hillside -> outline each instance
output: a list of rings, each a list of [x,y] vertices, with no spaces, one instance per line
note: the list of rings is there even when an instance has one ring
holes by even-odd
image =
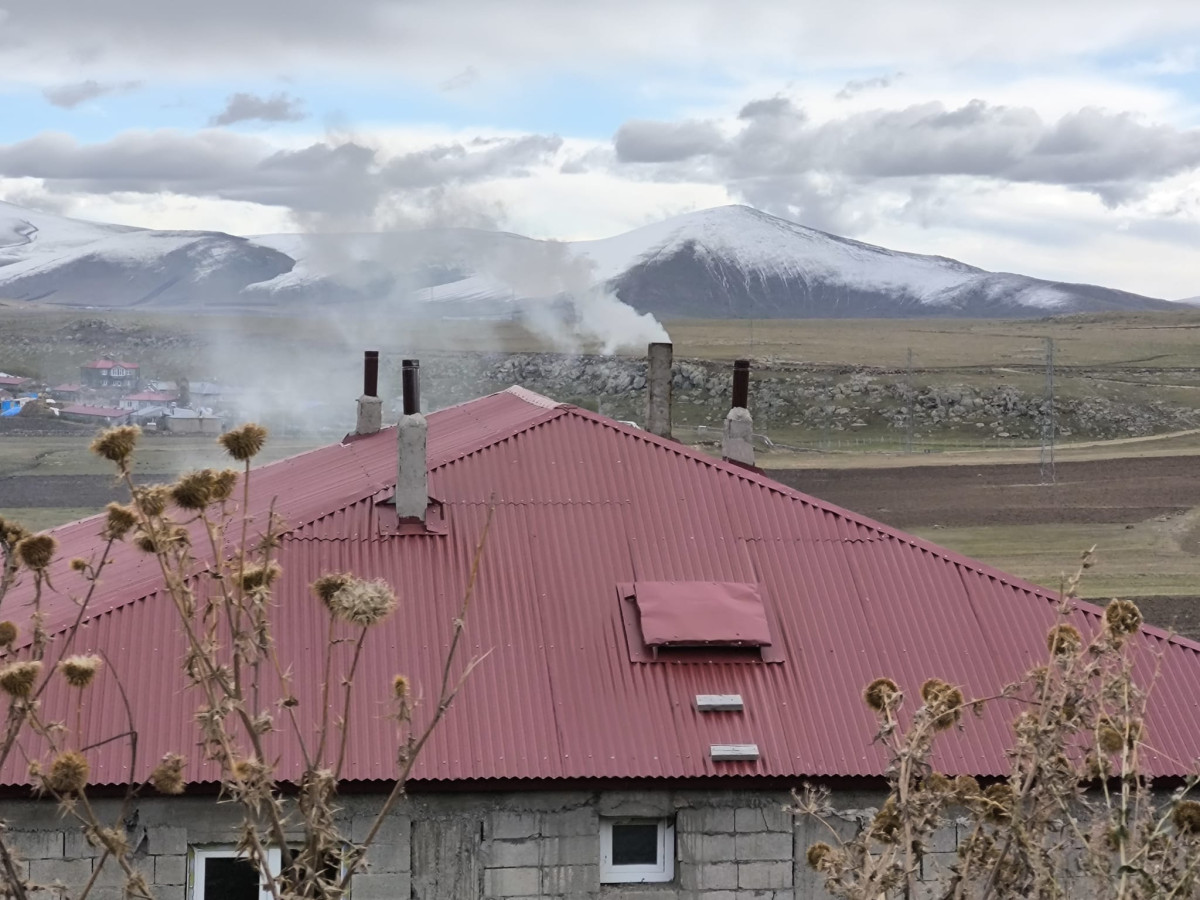
[[[714,318],[1011,317],[1079,312],[1171,309],[1169,302],[1097,286],[1051,282],[1017,274],[988,272],[952,259],[899,252],[824,233],[741,206],[720,207],[679,216],[611,238],[571,243],[536,240],[510,233],[467,229],[434,229],[375,234],[266,235],[249,238],[214,232],[160,231],[90,223],[39,213],[0,201],[0,298],[72,307],[184,309],[192,312],[247,309],[302,313],[334,304],[365,305],[411,315],[489,317],[523,315],[595,318],[591,297],[613,295],[639,312],[662,317]]]

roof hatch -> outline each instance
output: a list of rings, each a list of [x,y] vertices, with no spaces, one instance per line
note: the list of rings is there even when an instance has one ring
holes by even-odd
[[[764,608],[757,584],[729,582],[664,581],[660,582],[635,582],[634,595],[639,614],[643,638],[646,645],[652,647],[726,646],[756,647],[769,646],[772,642]]]

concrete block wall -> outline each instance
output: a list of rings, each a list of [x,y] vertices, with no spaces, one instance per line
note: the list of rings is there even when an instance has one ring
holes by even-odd
[[[820,900],[825,897],[817,876],[806,867],[805,852],[812,841],[829,839],[822,825],[795,820],[784,808],[791,800],[785,791],[550,791],[511,793],[418,794],[409,797],[388,820],[369,854],[370,867],[353,880],[353,900],[765,900]],[[237,808],[208,797],[141,799],[126,822],[135,864],[162,900],[185,900],[193,848],[234,843],[237,832]],[[0,806],[22,865],[36,883],[48,886],[56,882],[76,891],[90,878],[100,856],[50,802],[11,799]],[[665,884],[600,884],[600,820],[606,817],[673,818],[676,838],[674,880]],[[339,826],[356,841],[365,837],[382,797],[350,793],[340,798]],[[114,900],[122,895],[123,874],[110,860],[89,897]],[[846,795],[838,806],[878,806],[878,797]],[[116,801],[98,801],[99,814],[109,821],[118,811]],[[858,825],[850,815],[843,823],[851,835]],[[939,850],[953,853],[954,836]]]

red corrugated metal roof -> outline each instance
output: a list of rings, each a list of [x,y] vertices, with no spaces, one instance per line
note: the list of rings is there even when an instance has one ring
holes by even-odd
[[[300,663],[324,646],[327,619],[307,587],[319,574],[337,569],[389,580],[401,598],[399,613],[368,636],[352,717],[348,778],[387,779],[394,773],[395,726],[386,719],[392,675],[405,672],[427,699],[434,694],[452,623],[489,505],[496,507],[466,633],[468,654],[489,654],[422,755],[414,776],[426,782],[496,779],[878,776],[886,763],[860,692],[872,678],[888,674],[913,694],[924,679],[936,675],[961,685],[969,696],[989,696],[1045,656],[1045,632],[1056,618],[1054,598],[998,571],[686,448],[584,411],[512,390],[429,415],[430,493],[444,504],[445,534],[414,536],[389,533],[390,508],[375,502],[395,481],[395,429],[292,457],[256,471],[250,512],[263,517],[272,499],[291,528],[279,552],[277,641],[282,659],[293,661],[302,721],[315,721],[319,673]],[[194,705],[179,676],[177,625],[149,557],[123,546],[106,574],[75,650],[103,650],[120,670],[139,732],[139,778],[169,749],[196,757]],[[675,580],[757,584],[769,614],[778,662],[733,661],[699,649],[685,659],[631,662],[616,585]],[[1200,645],[1146,627],[1140,637],[1143,680],[1160,667],[1147,718],[1147,767],[1152,774],[1183,774],[1200,753]],[[998,774],[1006,771],[1014,708],[998,702],[939,741],[935,765],[946,773]],[[89,744],[126,728],[116,683],[109,674],[90,687],[83,726]],[[71,621],[79,578],[64,570],[53,573],[57,593],[47,605],[49,629],[60,632]],[[123,783],[130,775],[123,741],[89,751],[96,783]],[[56,530],[66,558],[88,554],[100,524],[94,517]],[[754,762],[713,763],[708,748],[715,743],[756,743],[762,756]],[[694,708],[699,694],[742,694],[744,713],[700,714]],[[297,771],[300,762],[285,735],[276,741],[282,778]],[[1098,628],[1099,609],[1080,603],[1071,620],[1086,633]],[[44,702],[47,717],[73,720],[67,696],[51,695]],[[193,760],[191,778],[209,780],[213,774]],[[23,764],[14,764],[3,780],[23,782]],[[19,595],[5,614],[22,609]]]
[[[94,369],[109,369],[115,366],[119,366],[126,369],[139,369],[140,365],[136,363],[132,363],[107,359],[99,359],[83,365],[81,368]]]

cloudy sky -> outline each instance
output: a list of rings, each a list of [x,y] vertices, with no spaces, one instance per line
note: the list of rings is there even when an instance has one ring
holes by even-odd
[[[0,199],[81,217],[155,227],[218,229],[236,233],[474,224],[563,239],[602,237],[676,213],[741,202],[797,222],[901,250],[948,255],[982,267],[1105,285],[1172,299],[1200,294],[1200,4],[1194,0],[909,0],[903,4],[878,0],[613,0],[589,4],[549,0],[214,0],[186,4],[157,0],[0,0]]]

